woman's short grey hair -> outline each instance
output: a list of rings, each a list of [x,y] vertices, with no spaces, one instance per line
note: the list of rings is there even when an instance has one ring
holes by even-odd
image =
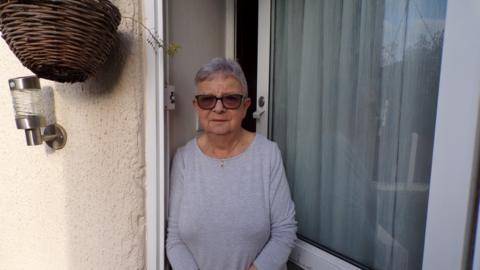
[[[220,58],[214,58],[200,68],[196,74],[195,79],[195,85],[207,80],[213,79],[213,77],[217,75],[232,76],[240,82],[242,90],[246,97],[248,94],[248,88],[246,79],[243,71],[239,64],[236,61],[218,57]]]

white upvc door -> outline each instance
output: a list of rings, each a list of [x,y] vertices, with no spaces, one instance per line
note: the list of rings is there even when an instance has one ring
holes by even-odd
[[[476,226],[472,213],[476,207],[478,162],[478,141],[480,97],[480,2],[476,0],[445,0],[327,1],[259,0],[257,131],[277,141],[282,151],[297,211],[300,239],[289,259],[302,269],[412,269],[439,270],[468,269],[478,264],[480,251],[473,249],[471,239],[480,237],[470,234]],[[434,55],[440,51],[441,60]]]
[[[168,114],[164,109],[164,86],[165,82],[164,77],[164,52],[162,48],[155,48],[144,42],[144,46],[146,62],[145,73],[145,158],[146,168],[145,172],[146,206],[146,269],[151,270],[166,270],[165,241],[166,215],[166,197],[168,168],[169,160],[168,147],[166,147],[166,125]],[[164,39],[164,0],[144,0],[144,5],[143,24],[159,37]]]

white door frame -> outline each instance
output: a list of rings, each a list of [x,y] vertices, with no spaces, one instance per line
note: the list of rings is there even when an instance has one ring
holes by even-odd
[[[464,269],[468,265],[472,222],[471,218],[475,195],[478,166],[478,144],[480,85],[480,35],[477,35],[480,22],[480,2],[476,0],[467,0],[459,1],[449,0],[447,6],[447,11],[438,103],[429,198],[424,252],[423,269]]]
[[[163,270],[166,264],[165,251],[165,224],[166,220],[165,213],[165,157],[165,120],[163,87],[164,89],[164,54],[162,49],[155,50],[146,42],[144,42],[145,60],[146,58],[145,71],[145,159],[146,168],[145,172],[146,204],[146,266],[148,270]],[[163,16],[163,0],[144,0],[144,24],[162,38],[164,33]]]
[[[256,131],[261,134],[267,136],[268,132],[269,106],[270,61],[270,49],[271,43],[270,39],[271,35],[271,13],[271,0],[259,0],[258,15],[258,42],[257,65],[257,98],[256,105],[257,109],[254,113],[254,117],[257,122],[257,127]],[[263,107],[259,103],[260,97],[264,98]]]
[[[426,229],[423,265],[423,270],[438,270],[465,269],[469,262],[470,240],[474,236],[470,235],[473,224],[471,217],[475,196],[478,159],[480,86],[480,35],[476,35],[480,21],[480,2],[476,0],[464,0],[460,1],[448,0],[447,10],[436,123]],[[271,32],[271,0],[259,0],[259,28],[257,96],[269,97]],[[354,266],[338,258],[303,241],[299,241],[292,253],[290,259],[299,265],[309,269],[359,269]],[[269,123],[268,107],[257,121],[257,132],[268,135]],[[476,263],[480,261],[480,251],[476,250]],[[477,240],[480,235],[477,230]]]

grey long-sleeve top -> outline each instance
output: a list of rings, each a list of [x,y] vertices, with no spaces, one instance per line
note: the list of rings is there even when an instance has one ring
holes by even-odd
[[[258,133],[250,146],[240,155],[222,160],[210,157],[202,153],[195,138],[178,150],[175,156],[172,167],[167,242],[167,255],[174,270],[246,270],[253,262],[258,270],[286,270],[286,262],[296,239],[296,229],[295,212],[284,170],[281,155],[277,145]]]

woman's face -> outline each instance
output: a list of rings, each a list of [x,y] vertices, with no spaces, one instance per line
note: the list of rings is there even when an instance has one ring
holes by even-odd
[[[226,135],[242,131],[241,130],[241,123],[246,115],[247,110],[251,103],[250,98],[245,98],[238,109],[226,109],[222,104],[221,100],[217,100],[215,106],[211,110],[199,108],[196,100],[192,101],[196,110],[202,127],[205,132],[217,135]],[[201,82],[197,85],[197,95],[213,95],[217,97],[222,97],[226,95],[239,94],[244,95],[240,82],[232,76],[215,75],[212,79]]]

